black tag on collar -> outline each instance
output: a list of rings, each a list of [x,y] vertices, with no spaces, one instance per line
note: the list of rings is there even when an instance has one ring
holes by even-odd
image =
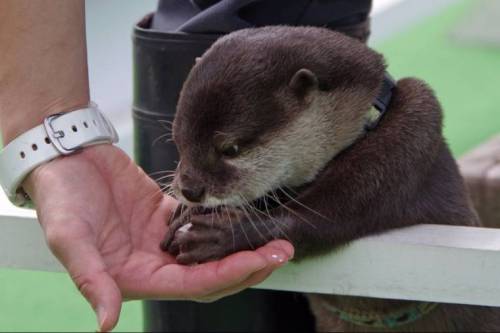
[[[373,104],[376,110],[378,110],[380,114],[377,120],[371,123],[366,125],[366,130],[370,130],[374,129],[387,110],[389,104],[392,98],[393,93],[392,92],[396,85],[395,81],[389,73],[385,72],[383,81],[381,89]]]

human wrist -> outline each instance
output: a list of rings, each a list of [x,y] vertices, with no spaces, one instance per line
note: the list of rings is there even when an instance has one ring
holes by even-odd
[[[64,186],[63,184],[68,181],[67,177],[68,173],[78,174],[80,167],[85,164],[90,164],[103,167],[110,162],[106,159],[116,153],[117,148],[111,144],[102,144],[98,145],[86,147],[79,152],[71,155],[64,156],[60,156],[37,167],[27,175],[21,185],[24,190],[35,203],[38,204],[38,199],[42,196],[49,186]]]
[[[36,202],[37,194],[37,190],[43,187],[43,181],[46,177],[48,175],[58,168],[58,166],[61,161],[62,157],[59,157],[55,159],[39,166],[32,171],[28,175],[21,184],[21,186],[31,199]],[[72,158],[72,156],[68,156],[67,158]]]
[[[38,100],[34,99],[27,103],[23,103],[24,105],[22,109],[23,112],[12,112],[12,116],[2,119],[1,130],[4,146],[20,135],[32,128],[41,124],[46,117],[56,113],[62,113],[88,106],[90,102],[88,91],[88,89],[83,88],[81,93],[58,98]],[[7,103],[6,99],[4,104],[9,104],[13,105],[13,103]],[[23,99],[20,95],[18,99]]]

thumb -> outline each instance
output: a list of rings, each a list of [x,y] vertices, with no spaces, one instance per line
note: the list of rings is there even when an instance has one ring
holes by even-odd
[[[90,304],[96,313],[98,326],[100,331],[109,331],[113,329],[117,323],[119,318],[121,308],[122,298],[120,290],[115,281],[106,269],[106,267],[99,252],[92,242],[78,237],[71,237],[67,234],[61,237],[53,235],[62,233],[49,233],[53,234],[47,238],[49,246],[54,254],[61,262],[65,267],[81,293]]]
[[[100,272],[93,272],[83,275],[73,277],[73,280],[82,294],[90,304],[96,313],[98,326],[100,331],[105,332],[112,330],[116,325],[119,318],[121,307],[122,298],[120,290],[111,276],[106,272],[102,271]]]

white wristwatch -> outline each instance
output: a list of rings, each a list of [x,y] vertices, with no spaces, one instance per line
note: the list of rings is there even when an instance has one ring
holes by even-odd
[[[0,182],[2,187],[11,201],[18,206],[24,206],[28,198],[20,186],[27,175],[38,166],[62,155],[69,155],[84,147],[97,144],[118,142],[118,135],[110,122],[100,111],[94,103],[88,107],[65,113],[54,114],[46,118],[43,124],[33,128],[22,134],[9,143],[0,154]]]

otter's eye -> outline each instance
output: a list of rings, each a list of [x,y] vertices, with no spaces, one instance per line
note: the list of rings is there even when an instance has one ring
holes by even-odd
[[[234,145],[226,147],[222,150],[222,154],[227,157],[234,157],[238,155],[240,151],[238,145]]]

